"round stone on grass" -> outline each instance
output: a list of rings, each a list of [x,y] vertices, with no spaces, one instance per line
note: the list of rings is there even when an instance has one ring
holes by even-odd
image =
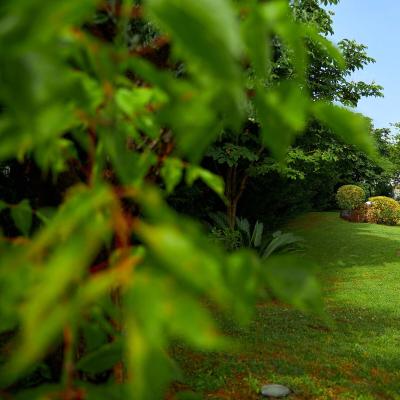
[[[291,393],[290,389],[282,385],[276,384],[270,384],[262,387],[261,392],[262,395],[266,397],[275,398],[280,398],[285,397]]]

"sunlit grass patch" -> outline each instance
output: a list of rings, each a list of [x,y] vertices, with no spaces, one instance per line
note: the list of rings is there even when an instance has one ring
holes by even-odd
[[[227,331],[242,344],[242,350],[235,354],[204,354],[188,359],[185,350],[178,352],[178,358],[184,366],[187,384],[196,392],[211,399],[237,398],[258,399],[257,389],[266,383],[279,383],[289,386],[294,392],[291,399],[389,399],[398,398],[400,391],[400,295],[400,228],[369,224],[355,224],[341,220],[336,213],[310,213],[290,223],[290,229],[303,236],[306,242],[305,256],[317,262],[321,267],[319,274],[325,297],[326,308],[333,321],[333,326],[327,326],[316,317],[305,315],[287,306],[277,303],[259,304],[252,323],[247,329],[236,329],[226,326]]]

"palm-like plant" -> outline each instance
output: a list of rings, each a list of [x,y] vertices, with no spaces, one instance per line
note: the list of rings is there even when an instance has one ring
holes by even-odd
[[[277,252],[283,253],[284,252],[299,250],[300,249],[300,245],[303,240],[301,237],[297,236],[292,233],[288,232],[284,233],[280,231],[273,232],[273,237],[261,251],[261,258],[265,258],[269,257],[272,253]]]
[[[253,248],[257,251],[261,258],[266,258],[277,252],[285,252],[298,250],[303,239],[290,232],[286,233],[279,231],[274,232],[271,239],[264,237],[264,225],[262,222],[256,221],[253,228],[247,218],[236,218],[236,229],[232,230],[229,226],[227,218],[224,213],[211,213],[210,216],[220,233],[225,232],[226,241],[230,241],[233,236],[235,239],[235,245],[229,245],[230,249],[241,247]],[[232,233],[239,233],[239,241],[238,239],[238,235]]]

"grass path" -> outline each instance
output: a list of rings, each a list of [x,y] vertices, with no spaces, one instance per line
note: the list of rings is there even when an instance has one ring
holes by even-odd
[[[208,399],[261,399],[256,390],[264,383],[280,383],[288,385],[296,392],[289,399],[400,399],[400,227],[391,227],[367,224],[352,224],[339,219],[337,213],[310,213],[296,220],[290,225],[290,230],[299,233],[306,241],[306,255],[321,265],[321,280],[325,295],[327,310],[335,322],[334,328],[327,328],[314,317],[306,316],[290,308],[275,304],[259,305],[254,323],[248,329],[232,333],[242,341],[248,343],[240,354],[230,355],[213,355],[193,354],[191,358],[182,357],[181,362],[188,373],[187,380],[189,387]]]

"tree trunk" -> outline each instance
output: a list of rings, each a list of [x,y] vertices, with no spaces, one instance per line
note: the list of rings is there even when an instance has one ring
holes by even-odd
[[[227,199],[227,208],[226,212],[228,225],[230,229],[234,229],[236,221],[237,201],[235,201],[236,195],[236,166],[234,167],[228,167],[226,179],[225,191],[225,195]]]
[[[248,175],[244,175],[240,182],[240,185],[237,184],[237,166],[233,167],[229,167],[227,173],[225,194],[227,199],[227,219],[230,229],[234,229],[236,224],[237,208],[238,203],[247,185]]]
[[[230,198],[228,199],[227,212],[227,218],[229,227],[233,230],[235,228],[236,220],[237,206],[237,202],[235,198]]]
[[[237,164],[234,166],[228,166],[225,182],[225,196],[227,200],[227,208],[226,212],[229,229],[234,229],[236,224],[237,209],[238,203],[244,192],[246,188],[249,177],[249,167],[255,162],[253,161],[247,168],[243,169],[243,174],[239,179],[238,175],[242,175],[238,171],[239,165]],[[257,151],[257,160],[264,150],[263,146]]]

